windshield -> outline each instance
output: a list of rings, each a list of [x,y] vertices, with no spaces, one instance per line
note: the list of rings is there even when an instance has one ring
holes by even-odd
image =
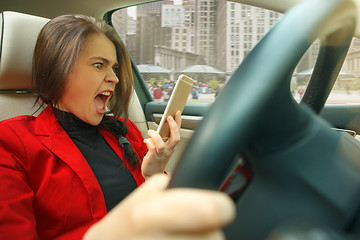
[[[195,80],[196,92],[189,95],[188,102],[199,103],[210,103],[214,101],[233,72],[256,44],[274,25],[282,17],[280,13],[243,4],[222,0],[198,0],[178,1],[161,1],[134,6],[116,11],[112,16],[113,25],[126,45],[144,80],[155,101],[167,101],[176,80],[180,74],[186,74]],[[338,79],[328,99],[327,104],[358,104],[360,100],[359,92],[360,88],[360,39],[354,39]],[[315,42],[305,54],[295,70],[292,81],[291,90],[295,99],[300,101],[304,93],[312,72],[319,51],[319,43]],[[156,89],[161,89],[161,95],[153,94]]]

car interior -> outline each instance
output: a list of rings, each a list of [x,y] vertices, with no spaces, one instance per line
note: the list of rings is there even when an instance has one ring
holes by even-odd
[[[1,89],[3,90],[1,96],[1,120],[15,116],[25,114],[32,114],[36,111],[35,100],[31,91],[31,73],[32,55],[38,33],[39,33],[42,26],[49,20],[44,18],[13,12],[2,12],[1,15],[2,30],[1,35]]]
[[[353,0],[236,0],[235,2],[268,9],[285,14],[280,21],[270,29],[230,76],[220,95],[210,104],[189,103],[184,108],[181,135],[182,139],[166,169],[172,176],[169,188],[186,187],[220,190],[225,182],[239,191],[233,196],[237,209],[236,220],[224,229],[226,239],[357,239],[360,235],[360,144],[357,138],[360,133],[360,104],[340,105],[326,105],[327,100],[343,65],[353,38],[360,36],[359,12],[360,2]],[[102,18],[111,24],[111,15],[115,10],[152,1],[136,0],[77,1],[15,0],[0,2],[0,120],[26,114],[35,116],[41,111],[36,104],[31,84],[32,54],[38,33],[46,22],[57,15],[80,13]],[[167,103],[157,103],[146,89],[144,79],[136,64],[132,60],[135,88],[130,105],[130,118],[146,138],[148,128],[156,129]],[[304,95],[299,104],[290,92],[292,76],[300,60],[312,43],[320,40],[320,48],[313,72]],[[248,180],[228,182],[230,175],[233,179],[244,174],[235,171],[240,163],[252,173]]]

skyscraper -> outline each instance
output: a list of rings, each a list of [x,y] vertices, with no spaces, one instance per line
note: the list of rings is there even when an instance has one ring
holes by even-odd
[[[238,3],[229,2],[225,0],[218,0],[217,27],[217,53],[216,66],[225,71],[230,73],[235,70],[240,63],[257,43],[273,26],[279,19],[282,14],[264,9]]]

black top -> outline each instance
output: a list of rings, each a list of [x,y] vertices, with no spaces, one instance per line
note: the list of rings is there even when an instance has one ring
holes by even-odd
[[[98,181],[103,193],[107,210],[109,211],[137,187],[136,181],[123,162],[103,138],[97,127],[84,122],[71,113],[62,111],[55,108],[53,108],[55,115],[63,128],[78,148],[87,161]]]

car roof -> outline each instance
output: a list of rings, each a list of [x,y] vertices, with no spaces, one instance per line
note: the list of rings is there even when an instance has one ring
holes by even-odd
[[[142,3],[147,2],[154,2],[147,0],[76,0],[60,0],[62,1],[54,0],[13,0],[9,1],[1,1],[0,8],[3,11],[15,11],[50,18],[64,14],[75,14],[79,13],[98,17],[102,17],[109,10]],[[282,12],[301,0],[274,0],[270,1],[266,0],[236,0],[233,2],[240,2]]]
[[[0,2],[0,7],[1,11],[15,11],[48,18],[52,18],[60,15],[67,14],[83,14],[97,17],[101,18],[105,13],[111,9],[115,9],[127,6],[139,4],[145,2],[151,2],[148,0],[82,0],[17,0],[6,0]]]

